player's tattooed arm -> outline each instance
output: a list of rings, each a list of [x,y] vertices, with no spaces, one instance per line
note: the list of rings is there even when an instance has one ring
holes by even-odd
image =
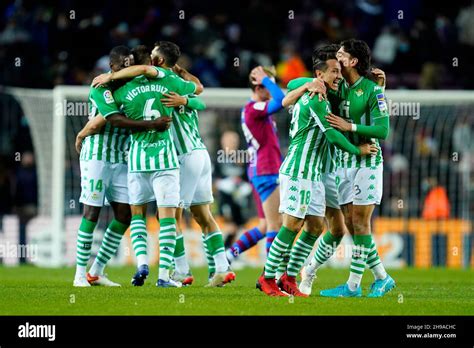
[[[283,107],[287,107],[295,104],[298,100],[304,93],[309,92],[310,99],[314,97],[314,95],[319,94],[319,101],[321,101],[325,98],[326,94],[326,88],[323,81],[317,79],[313,79],[313,80],[309,82],[305,82],[304,84],[297,88],[288,92],[284,98],[282,102]]]
[[[171,69],[182,78],[187,81],[191,81],[192,82],[196,85],[196,89],[195,94],[199,95],[203,92],[204,88],[198,77],[190,73],[184,68],[183,68],[177,64],[175,64],[175,66]]]
[[[106,123],[107,122],[105,118],[100,115],[96,115],[96,116],[89,120],[83,128],[79,132],[76,137],[75,146],[77,152],[80,153],[82,147],[82,143],[84,139],[88,136],[99,133]]]
[[[130,79],[138,76],[143,75],[149,78],[161,78],[165,76],[164,73],[155,67],[150,65],[135,65],[123,69],[119,71],[115,72],[107,73],[99,75],[93,79],[92,84],[93,87],[103,86],[113,80],[126,79]]]

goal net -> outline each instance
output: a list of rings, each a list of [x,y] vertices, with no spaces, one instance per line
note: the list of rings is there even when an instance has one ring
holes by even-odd
[[[473,266],[473,244],[472,223],[474,179],[472,174],[473,156],[474,92],[456,91],[409,91],[387,90],[391,127],[389,139],[382,143],[384,158],[384,192],[382,204],[376,208],[372,226],[380,253],[387,267],[415,266],[420,267],[440,266],[457,267]],[[9,88],[1,92],[15,99],[28,119],[38,171],[39,215],[27,225],[28,243],[39,246],[34,262],[42,266],[74,265],[76,232],[81,220],[79,160],[74,145],[76,135],[88,120],[88,86],[59,86],[52,90]],[[250,97],[247,89],[219,89],[207,88],[202,96],[208,108],[200,113],[200,130],[214,164],[218,159],[221,134],[231,129],[241,135],[240,149],[246,148],[240,125],[241,108]],[[198,226],[187,217],[184,237],[188,255],[192,265],[205,265]],[[275,115],[282,152],[287,153],[290,114],[284,110]],[[128,233],[112,263],[119,264],[134,263]],[[152,234],[148,247],[157,261],[158,226],[151,207],[147,225]],[[103,208],[92,251],[97,251],[103,232],[113,215],[109,208]],[[251,226],[257,222],[251,196],[242,195],[242,213],[249,221],[246,226]],[[265,257],[264,245],[244,255],[243,265],[261,265]],[[350,245],[350,238],[346,238],[338,253],[330,260],[332,265],[346,266],[350,255],[344,245]],[[6,216],[2,229],[15,229],[14,217]],[[15,239],[14,233],[2,233],[3,243],[9,238]],[[217,215],[219,202],[217,197],[213,208]],[[443,197],[444,192],[446,200],[442,202],[435,198]],[[446,203],[449,215],[443,214]],[[225,220],[219,219],[220,224],[225,225]]]

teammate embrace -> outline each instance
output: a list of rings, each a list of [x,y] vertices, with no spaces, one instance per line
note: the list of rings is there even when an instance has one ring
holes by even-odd
[[[109,115],[114,115],[115,126],[132,128],[130,139],[126,133],[121,143],[102,140],[101,149],[120,144],[123,153],[128,152],[128,173],[121,168],[120,177],[98,170],[93,173],[101,182],[101,187],[83,186],[83,197],[97,197],[96,191],[104,192],[97,206],[103,206],[106,197],[110,202],[116,201],[114,194],[119,181],[122,192],[121,203],[128,214],[120,228],[121,234],[115,233],[113,246],[107,239],[107,233],[102,244],[110,256],[117,250],[121,237],[131,222],[131,238],[137,261],[138,268],[132,279],[132,285],[142,286],[149,274],[147,251],[146,208],[149,202],[156,201],[160,226],[159,239],[160,257],[157,287],[178,287],[192,283],[193,279],[185,259],[183,238],[177,236],[183,206],[190,207],[194,217],[201,226],[206,251],[214,269],[211,275],[208,286],[221,286],[235,279],[235,275],[230,269],[226,258],[221,232],[210,212],[209,205],[212,201],[210,161],[207,151],[200,137],[198,127],[197,110],[202,110],[206,105],[194,95],[202,93],[203,88],[198,79],[176,64],[180,54],[179,47],[170,42],[158,42],[151,54],[142,46],[135,49],[133,58],[122,53],[121,60],[130,62],[95,78],[91,90],[91,99],[98,110],[78,136],[76,144],[79,150],[83,142],[92,143],[95,133],[107,131]],[[85,268],[90,255],[90,244],[94,227],[86,212],[78,236],[78,263],[74,286],[103,285],[117,285],[106,278],[103,272],[107,260],[99,259],[101,266],[98,270],[93,266],[89,274],[85,275]],[[89,182],[89,169],[80,172],[84,182]],[[114,134],[122,132],[115,128],[107,132]],[[93,145],[81,148],[81,154]],[[169,274],[174,262],[175,274]],[[85,228],[87,226],[87,239],[83,237]],[[122,166],[126,161],[126,156],[122,156]],[[127,116],[118,115],[119,110]],[[172,131],[168,128],[172,120]],[[102,157],[94,161],[103,161]],[[127,47],[120,49],[125,52]]]
[[[264,271],[256,285],[269,296],[284,296],[291,295],[305,297],[309,295],[318,269],[332,256],[346,231],[350,232],[354,242],[349,279],[346,283],[333,289],[321,291],[320,295],[330,297],[361,297],[361,281],[366,265],[373,271],[375,280],[370,289],[369,297],[380,297],[395,287],[395,282],[386,272],[381,262],[372,238],[370,221],[375,205],[381,202],[383,177],[383,159],[378,139],[386,139],[389,131],[389,116],[384,93],[384,73],[378,69],[371,72],[377,77],[382,87],[368,78],[370,63],[370,50],[365,42],[358,40],[347,40],[338,45],[331,45],[315,50],[313,57],[313,72],[316,79],[304,78],[291,81],[288,85],[289,92],[283,101],[284,107],[294,104],[290,130],[290,145],[288,154],[280,168],[280,210],[283,214],[283,224],[270,249]],[[325,228],[325,216],[328,222],[328,230],[321,239],[314,258],[302,272],[302,281],[298,288],[296,277],[309,255],[318,237]],[[317,88],[316,81],[323,81],[327,90],[328,100],[313,97]],[[290,258],[284,275],[276,282],[276,270],[283,262],[290,249]],[[302,227],[302,231],[295,243],[296,236]],[[332,113],[337,112],[344,117],[337,116]]]

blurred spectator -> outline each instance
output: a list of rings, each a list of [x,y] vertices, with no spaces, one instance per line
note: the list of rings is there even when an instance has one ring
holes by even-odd
[[[445,11],[436,4],[427,0],[413,0],[402,6],[396,0],[322,0],[316,9],[312,1],[302,1],[292,4],[292,14],[283,3],[276,2],[269,6],[258,0],[242,0],[237,10],[234,4],[202,1],[198,4],[185,0],[174,3],[155,3],[149,0],[137,0],[132,4],[117,5],[111,0],[106,0],[95,6],[86,6],[79,0],[58,1],[54,4],[37,4],[31,1],[6,0],[0,3],[0,84],[39,88],[49,88],[57,84],[88,85],[93,74],[105,70],[101,58],[109,53],[112,46],[122,44],[130,46],[141,44],[151,45],[159,39],[175,41],[189,57],[192,63],[191,70],[209,87],[245,87],[250,66],[269,64],[263,60],[280,62],[278,71],[283,84],[293,77],[304,76],[311,65],[311,54],[314,47],[352,37],[366,40],[374,53],[374,62],[382,64],[388,75],[395,76],[391,81],[390,88],[404,87],[409,88],[474,88],[474,80],[468,77],[474,73],[474,65],[467,63],[474,59],[474,2],[467,7],[453,2],[449,11]],[[460,59],[454,74],[450,74],[453,56]],[[22,66],[14,65],[19,57]]]
[[[282,85],[285,86],[293,79],[304,76],[310,76],[309,72],[306,68],[304,63],[302,59],[296,51],[292,44],[285,44],[282,50],[280,61],[277,65],[277,75],[281,81]]]
[[[37,205],[38,201],[37,190],[37,178],[33,152],[24,152],[21,156],[21,164],[15,174],[14,206],[19,218],[19,245],[26,245],[26,225],[31,219],[37,215]],[[22,256],[20,259],[20,263],[25,263],[26,259]]]
[[[385,27],[375,41],[374,47],[372,52],[375,62],[382,64],[380,68],[385,68],[385,66],[390,65],[394,62],[397,52],[399,45],[399,39],[395,32],[395,29],[390,27]]]
[[[221,149],[218,153],[217,163],[215,163],[214,182],[218,192],[218,200],[220,213],[225,219],[227,224],[225,244],[226,248],[230,247],[233,243],[236,236],[247,220],[243,213],[243,208],[247,203],[252,190],[250,184],[246,181],[245,158],[239,155],[247,152],[243,150],[239,150],[240,140],[238,133],[231,131],[225,131],[221,137]]]
[[[3,216],[7,214],[11,213],[12,199],[12,190],[9,170],[6,165],[7,159],[2,156],[0,158],[0,197],[3,197],[0,201],[0,231],[4,230],[3,229]]]
[[[448,219],[450,215],[450,203],[448,197],[447,192],[445,188],[437,184],[437,180],[434,178],[430,178],[426,179],[429,190],[424,202],[422,215],[423,219],[428,220],[437,220]]]

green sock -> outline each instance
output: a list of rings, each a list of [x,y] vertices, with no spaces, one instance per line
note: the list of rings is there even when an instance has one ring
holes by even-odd
[[[78,231],[76,249],[76,276],[86,276],[86,268],[91,254],[91,250],[93,239],[93,232],[97,223],[88,220],[83,217]]]
[[[287,274],[291,277],[296,277],[311,252],[314,245],[317,239],[317,237],[305,231],[303,231],[298,239],[291,249],[290,258],[287,269]]]
[[[272,243],[266,260],[264,274],[266,278],[275,278],[275,274],[277,269],[284,258],[287,249],[291,247],[295,238],[297,234],[295,231],[292,231],[284,226],[283,225]]]
[[[321,266],[333,255],[340,243],[343,237],[335,237],[331,234],[329,229],[323,236],[320,240],[316,251],[314,255],[314,259],[312,261],[309,266],[310,269],[315,271]]]
[[[280,263],[277,269],[276,276],[276,278],[279,278],[286,272],[287,268],[290,258],[291,246],[285,250],[282,261]]]
[[[219,273],[227,271],[229,268],[229,264],[227,258],[225,254],[225,250],[224,243],[221,231],[216,231],[208,234],[206,238],[207,245],[210,253],[214,259],[216,272]]]
[[[104,235],[104,237],[97,255],[95,260],[91,268],[90,272],[92,276],[102,275],[105,267],[107,263],[116,252],[120,244],[122,238],[128,227],[128,226],[114,219],[109,225]]]
[[[160,227],[159,236],[159,248],[160,252],[159,267],[159,279],[169,281],[169,272],[172,265],[174,252],[175,252],[176,240],[176,218],[163,218],[159,220]]]
[[[137,267],[145,264],[148,265],[147,252],[147,233],[145,219],[142,215],[133,215],[131,222],[131,238],[132,244],[137,260]]]
[[[350,270],[350,275],[347,283],[351,291],[355,291],[360,285],[365,268],[366,264],[367,257],[370,251],[370,247],[373,243],[371,234],[367,235],[353,235],[354,245],[352,255]]]
[[[175,270],[179,273],[184,274],[188,274],[190,271],[189,265],[187,262],[184,244],[184,239],[182,234],[176,236],[176,244],[175,248],[174,257]]]
[[[206,236],[203,232],[202,235],[203,244],[205,252],[205,253],[208,263],[208,272],[209,277],[214,274],[216,270],[215,265],[214,259],[212,255],[209,250],[208,243],[206,239]]]
[[[185,256],[184,239],[182,234],[176,236],[176,244],[175,248],[174,255],[175,258]]]
[[[372,272],[376,280],[377,279],[384,279],[387,275],[387,273],[384,267],[377,251],[375,243],[372,243],[369,254],[368,253],[367,262],[366,260],[367,265]]]

